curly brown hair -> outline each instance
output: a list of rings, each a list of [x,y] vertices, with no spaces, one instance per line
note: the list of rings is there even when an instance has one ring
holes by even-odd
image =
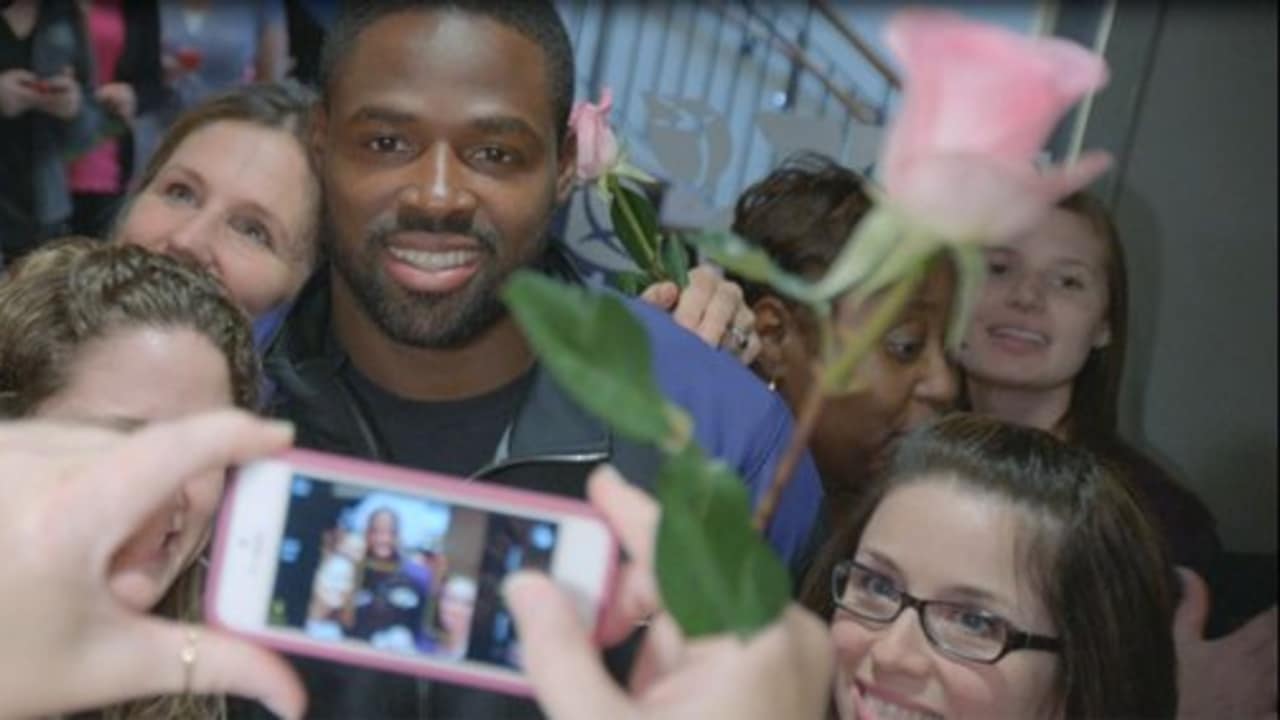
[[[199,332],[218,348],[227,362],[235,405],[254,410],[258,401],[260,370],[248,317],[225,293],[216,279],[200,267],[132,245],[105,244],[87,238],[75,237],[53,242],[23,258],[0,283],[0,410],[6,415],[18,417],[34,414],[42,403],[66,385],[74,359],[85,344],[123,327],[178,327]],[[149,720],[153,718],[209,719],[226,717],[225,697],[184,695],[141,699],[78,715],[109,720]],[[205,567],[194,561],[175,580],[152,612],[185,622],[199,622]]]
[[[258,401],[260,369],[248,316],[226,295],[218,281],[201,268],[133,246],[106,244],[85,238],[70,238],[47,245],[16,264],[0,285],[0,408],[6,416],[26,417],[66,385],[73,360],[84,344],[122,326],[184,327],[201,333],[220,350],[227,362],[235,405],[255,410]]]
[[[821,154],[805,152],[790,156],[774,171],[745,190],[737,199],[732,230],[749,242],[760,247],[785,271],[810,279],[816,279],[826,272],[844,247],[854,229],[874,205],[864,180],[858,173]],[[749,304],[773,291],[766,286],[734,277],[742,285]]]

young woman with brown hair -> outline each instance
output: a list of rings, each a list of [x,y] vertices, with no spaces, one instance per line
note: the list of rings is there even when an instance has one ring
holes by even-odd
[[[1213,518],[1203,503],[1155,462],[1119,437],[1117,408],[1127,341],[1128,287],[1124,252],[1109,214],[1096,198],[1079,192],[1063,201],[1035,231],[988,251],[988,279],[979,298],[960,360],[965,370],[964,405],[976,412],[1051,432],[1062,439],[1082,444],[1116,466],[1116,470],[1131,481],[1153,516],[1153,522],[1167,540],[1173,561],[1206,577],[1221,549]]]
[[[1171,578],[1161,544],[1128,486],[1085,450],[1062,443],[1050,434],[976,415],[956,414],[910,434],[898,447],[890,464],[823,550],[802,591],[802,603],[830,621],[837,652],[836,706],[842,718],[863,717],[1172,717],[1176,701]]]
[[[230,405],[252,410],[257,402],[259,374],[248,319],[205,271],[142,249],[81,239],[54,243],[25,257],[0,284],[0,406],[4,415],[87,423],[127,429]],[[224,483],[221,473],[193,479],[146,523],[112,560],[112,590],[128,607],[186,621],[199,621],[205,569],[198,559],[207,542]],[[104,717],[220,717],[221,699],[178,696],[107,709]]]

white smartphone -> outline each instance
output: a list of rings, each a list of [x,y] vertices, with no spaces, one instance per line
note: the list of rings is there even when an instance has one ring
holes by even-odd
[[[293,450],[238,468],[230,482],[214,540],[205,603],[207,622],[284,652],[524,695],[533,692],[520,671],[519,646],[512,619],[499,596],[502,578],[521,567],[545,570],[573,599],[585,625],[596,628],[614,583],[619,547],[604,520],[586,502],[461,480],[310,451]]]

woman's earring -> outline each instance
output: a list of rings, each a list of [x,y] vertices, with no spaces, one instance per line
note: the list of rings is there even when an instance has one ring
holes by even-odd
[[[776,392],[778,382],[776,377],[772,377],[767,384],[768,390],[772,392]]]

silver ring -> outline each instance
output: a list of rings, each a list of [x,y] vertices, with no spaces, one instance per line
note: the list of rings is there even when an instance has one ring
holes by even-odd
[[[750,332],[740,327],[733,326],[729,328],[729,333],[735,348],[740,351],[745,350],[749,342]]]

